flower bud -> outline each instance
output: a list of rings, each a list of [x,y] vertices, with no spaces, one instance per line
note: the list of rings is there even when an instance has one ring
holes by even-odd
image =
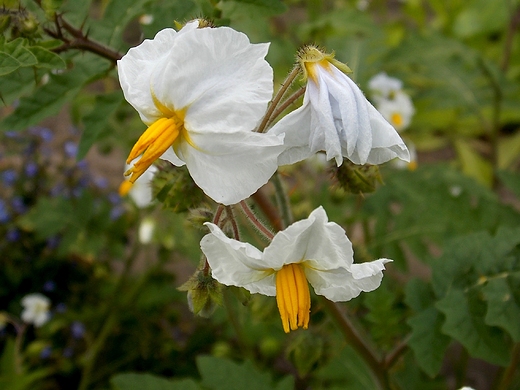
[[[205,195],[194,182],[185,166],[180,167],[176,167],[168,161],[162,160],[157,160],[155,165],[158,169],[152,182],[152,189],[153,197],[157,199],[162,203],[163,207],[178,212],[188,211],[190,209],[198,207],[205,199]]]
[[[357,165],[349,161],[344,160],[343,164],[341,166],[332,168],[334,178],[335,178],[341,188],[347,192],[357,194],[374,192],[378,183],[382,183],[382,179],[377,165]]]
[[[177,289],[181,291],[187,291],[187,298],[189,309],[195,314],[208,319],[213,313],[218,305],[222,305],[222,295],[221,286],[217,281],[212,278],[210,274],[206,274],[202,269],[198,269],[188,281]]]

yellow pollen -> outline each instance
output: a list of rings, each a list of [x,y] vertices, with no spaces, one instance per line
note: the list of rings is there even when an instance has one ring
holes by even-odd
[[[402,126],[403,122],[403,118],[401,114],[397,112],[393,112],[391,116],[391,122],[397,127],[398,127]]]
[[[170,117],[162,117],[155,121],[140,137],[132,149],[127,160],[127,164],[137,157],[142,154],[142,157],[130,169],[125,172],[125,176],[131,175],[129,182],[133,183],[149,168],[151,164],[165,152],[177,139],[181,133],[187,135],[184,125],[184,112],[173,112],[169,111]]]
[[[296,330],[299,326],[307,330],[310,317],[310,305],[311,307],[310,293],[306,277],[301,264],[286,264],[276,273],[276,297],[284,331],[287,333],[291,330]]]
[[[125,180],[120,184],[118,192],[121,197],[126,196],[132,187],[134,185],[129,180]]]

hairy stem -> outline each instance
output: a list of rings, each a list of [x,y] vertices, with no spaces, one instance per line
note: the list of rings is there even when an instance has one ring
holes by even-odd
[[[256,131],[260,133],[264,132],[268,123],[269,123],[275,109],[286,92],[297,76],[300,72],[300,68],[296,65],[283,83],[272,102],[268,108],[264,117],[262,121]]]
[[[256,216],[249,206],[245,201],[241,201],[240,204],[242,210],[246,216],[249,222],[262,234],[268,239],[271,240],[274,236],[274,235]]]

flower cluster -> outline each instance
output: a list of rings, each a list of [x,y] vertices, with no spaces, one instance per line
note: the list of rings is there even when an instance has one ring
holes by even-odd
[[[118,63],[119,78],[126,100],[136,109],[147,128],[130,152],[127,162],[130,166],[125,174],[130,180],[124,184],[124,192],[150,172],[150,167],[158,158],[170,161],[175,166],[185,165],[194,182],[211,198],[222,205],[229,206],[243,201],[266,183],[281,165],[293,164],[321,152],[340,167],[344,158],[356,164],[380,164],[395,158],[410,161],[409,151],[394,127],[376,110],[349,76],[350,68],[315,46],[303,47],[298,55],[296,66],[284,85],[290,85],[299,75],[303,76],[305,93],[302,105],[275,123],[277,115],[274,110],[285,92],[282,88],[269,106],[273,91],[273,70],[265,59],[270,44],[252,44],[246,35],[227,27],[215,28],[200,20],[193,20],[177,31],[166,29],[129,51]],[[312,285],[316,293],[334,301],[347,301],[359,295],[361,291],[372,291],[380,285],[386,259],[354,265],[351,243],[340,226],[329,221],[324,209],[320,206],[306,219],[297,222],[275,235],[263,231],[272,241],[263,252],[238,239],[238,231],[234,228],[233,239],[225,235],[216,212],[213,223],[205,223],[211,232],[201,240],[201,247],[207,260],[203,270],[197,271],[205,277],[210,267],[214,278],[223,284],[243,287],[253,293],[276,296],[284,330],[288,332],[299,327],[308,328],[311,299],[308,283]],[[185,287],[192,298],[200,283]]]

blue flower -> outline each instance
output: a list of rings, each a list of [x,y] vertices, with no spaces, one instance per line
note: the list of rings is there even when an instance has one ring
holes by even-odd
[[[4,223],[9,221],[10,217],[9,213],[6,207],[5,203],[1,198],[0,201],[0,223]]]
[[[14,184],[16,180],[18,175],[17,172],[11,169],[7,170],[2,173],[2,180],[3,180],[5,184],[10,185]]]
[[[71,331],[72,337],[76,339],[80,339],[84,337],[85,331],[85,326],[82,322],[78,321],[74,321],[71,325],[70,329]]]
[[[28,177],[32,177],[35,176],[38,171],[38,167],[37,163],[33,161],[29,161],[25,166],[25,172]]]
[[[47,359],[51,356],[52,352],[52,347],[50,346],[45,346],[40,353],[40,358],[43,359]]]
[[[43,287],[43,291],[48,292],[54,291],[56,289],[56,285],[54,281],[50,280],[48,280],[44,283]]]
[[[14,228],[7,230],[6,237],[7,241],[12,242],[13,242],[17,241],[20,237],[20,232],[18,229]]]
[[[67,141],[66,143],[65,141],[64,148],[65,152],[68,157],[72,158],[76,157],[78,149],[78,148],[75,142],[71,141]]]

